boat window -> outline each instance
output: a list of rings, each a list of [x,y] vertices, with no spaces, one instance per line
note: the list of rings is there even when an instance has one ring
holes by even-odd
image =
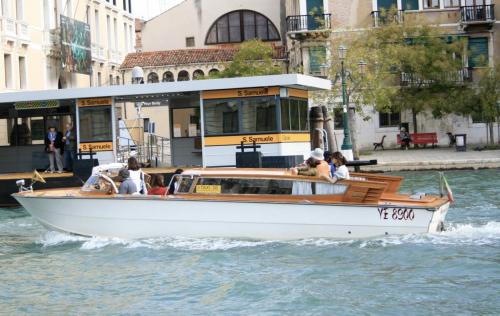
[[[347,185],[318,182],[294,181],[293,185],[292,194],[295,195],[343,195],[347,189]]]
[[[112,181],[109,177],[105,176],[92,175],[87,181],[86,181],[82,188],[82,191],[87,192],[97,192],[108,193],[117,192],[116,187],[112,182]]]
[[[193,182],[193,178],[189,176],[179,176],[178,175],[177,180],[179,184],[176,193],[189,193]]]
[[[196,188],[196,193],[211,193],[234,194],[271,194],[290,195],[292,192],[292,181],[284,180],[262,179],[235,179],[205,178],[200,179]]]

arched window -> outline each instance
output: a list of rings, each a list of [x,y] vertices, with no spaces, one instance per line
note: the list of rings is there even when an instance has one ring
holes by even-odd
[[[148,74],[147,81],[149,83],[157,83],[159,82],[159,78],[157,73],[153,72],[152,72]]]
[[[203,71],[199,69],[193,72],[193,80],[196,80],[203,79],[203,78],[205,75]]]
[[[178,73],[178,77],[177,81],[188,81],[190,80],[189,73],[187,71],[183,70]]]
[[[173,73],[169,71],[167,71],[163,73],[162,82],[174,82],[175,80]]]
[[[279,32],[272,22],[268,18],[261,14],[250,10],[241,10],[228,13],[219,18],[210,28],[206,40],[206,44],[237,43],[252,39],[257,38],[263,41],[276,41],[280,40]]]
[[[116,76],[116,83],[114,84],[119,85],[120,85],[120,76]]]
[[[212,68],[209,72],[209,76],[212,76],[218,74],[220,71],[219,70],[214,68],[213,70]]]

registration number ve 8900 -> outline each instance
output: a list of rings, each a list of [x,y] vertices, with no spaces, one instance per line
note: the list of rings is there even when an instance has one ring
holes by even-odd
[[[400,221],[410,221],[414,220],[415,216],[415,213],[413,209],[403,208],[397,208],[379,207],[378,210],[379,215],[381,220],[391,220],[389,219]]]

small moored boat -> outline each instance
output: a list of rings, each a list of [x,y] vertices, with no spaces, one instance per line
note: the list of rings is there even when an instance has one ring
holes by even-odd
[[[230,168],[208,169],[193,169],[176,176],[172,181],[176,181],[176,191],[173,195],[159,196],[120,195],[112,178],[119,168],[115,167],[98,167],[82,188],[55,189],[34,191],[26,190],[12,195],[34,218],[49,229],[87,236],[114,237],[129,239],[182,236],[187,237],[215,237],[284,240],[321,237],[330,238],[366,238],[384,235],[440,232],[449,206],[448,198],[422,194],[414,195],[401,194],[397,193],[403,177],[372,174],[351,174],[351,180],[340,180],[334,183],[321,178],[292,175],[287,169],[238,169]]]

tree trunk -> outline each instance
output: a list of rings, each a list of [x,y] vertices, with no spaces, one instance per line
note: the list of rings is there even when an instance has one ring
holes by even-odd
[[[324,121],[323,123],[323,127],[326,132],[327,138],[328,149],[331,153],[332,152],[336,151],[339,150],[334,147],[335,142],[334,127],[334,123],[332,117],[328,111],[327,107],[326,106],[322,106],[323,117]]]
[[[353,154],[353,159],[355,160],[359,160],[359,150],[357,142],[357,135],[356,118],[355,109],[351,108],[349,108],[348,112],[351,141]]]
[[[416,133],[418,132],[417,119],[417,114],[419,113],[414,110],[416,109],[412,109],[412,113],[413,127],[413,132]],[[418,145],[416,144],[414,144],[414,148],[418,148]],[[407,132],[409,132],[408,130]]]
[[[490,142],[489,143],[493,145],[494,143],[494,133],[493,122],[489,122],[491,123],[488,123],[489,129],[490,138]]]
[[[500,145],[500,116],[498,116],[497,119],[497,136],[498,142]]]

